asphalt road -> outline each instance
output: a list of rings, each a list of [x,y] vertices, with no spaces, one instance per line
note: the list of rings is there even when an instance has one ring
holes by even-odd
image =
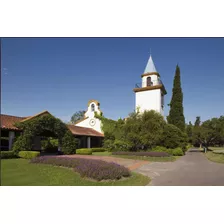
[[[180,158],[174,162],[154,162],[146,164],[134,170],[150,177],[151,177],[152,181],[149,185],[160,186],[224,186],[224,164],[215,163],[210,161],[205,157],[204,153],[197,152],[197,150],[193,150],[186,153],[186,155]]]

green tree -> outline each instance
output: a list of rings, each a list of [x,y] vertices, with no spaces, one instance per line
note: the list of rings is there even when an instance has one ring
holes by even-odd
[[[188,122],[190,123],[186,125],[186,132],[190,143],[192,143],[193,128],[193,126],[191,122]]]
[[[124,131],[123,130],[124,136],[124,141],[129,143],[131,147],[131,150],[135,151],[140,150],[145,150],[150,149],[157,145],[161,140],[164,126],[166,125],[166,123],[164,119],[160,114],[153,110],[149,110],[151,111],[145,111],[142,113],[133,113],[127,118],[125,123],[123,127]]]
[[[219,118],[214,118],[205,121],[199,126],[194,127],[193,134],[194,141],[198,143],[207,147],[209,146],[216,145],[214,144],[222,145],[224,138],[224,129],[223,118],[222,116]]]
[[[171,124],[166,124],[164,128],[163,134],[162,137],[161,145],[167,148],[169,148],[173,149],[179,147],[183,148],[181,149],[186,149],[187,144],[188,140],[187,135],[186,133],[181,131],[180,129],[175,126]]]
[[[181,86],[180,73],[180,69],[178,65],[177,64],[176,68],[174,80],[173,84],[172,97],[170,104],[170,110],[169,115],[167,118],[168,123],[171,124],[175,125],[177,127],[182,131],[185,131],[185,119],[183,111],[183,95]]]
[[[74,123],[79,120],[83,118],[84,118],[85,111],[79,111],[75,113],[74,113],[71,118],[70,122],[73,123]]]
[[[68,129],[62,139],[62,152],[65,154],[75,154],[76,150],[78,146],[78,139],[75,139],[71,132]]]
[[[197,116],[195,121],[194,126],[196,127],[200,126],[201,123],[200,116]]]

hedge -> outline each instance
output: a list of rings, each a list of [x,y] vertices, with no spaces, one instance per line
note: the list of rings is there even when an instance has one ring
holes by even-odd
[[[164,152],[158,152],[154,151],[148,152],[127,152],[121,151],[119,152],[112,152],[112,155],[123,155],[136,156],[140,156],[155,157],[169,157],[170,155],[168,153]]]
[[[104,148],[91,148],[92,152],[103,152],[108,151]]]
[[[78,158],[72,158],[56,156],[42,156],[31,159],[31,163],[33,163],[50,164],[56,166],[61,166],[70,168],[74,168],[74,171],[78,172],[81,176],[81,177],[85,177],[97,180],[99,181],[104,180],[117,180],[122,178],[123,177],[129,177],[131,174],[129,170],[123,166],[114,163],[104,162],[106,161],[88,159]]]
[[[156,147],[152,149],[152,151],[161,152],[165,152],[169,154],[169,155],[178,156],[182,156],[184,155],[184,151],[179,147],[174,149],[168,149],[162,146],[156,146]]]
[[[91,155],[92,153],[92,149],[86,148],[81,148],[83,149],[78,149],[76,150],[76,154],[85,155]]]
[[[1,151],[0,156],[1,159],[6,159],[17,158],[17,155],[12,151]]]
[[[184,154],[183,150],[180,148],[176,148],[172,150],[173,156],[183,156]]]
[[[165,152],[169,154],[169,155],[173,155],[173,150],[172,149],[168,149],[165,147],[161,146],[157,146],[155,147],[151,150],[149,151],[163,152]]]
[[[27,159],[31,159],[39,156],[40,154],[40,152],[36,151],[20,151],[18,154],[19,157],[22,158]]]

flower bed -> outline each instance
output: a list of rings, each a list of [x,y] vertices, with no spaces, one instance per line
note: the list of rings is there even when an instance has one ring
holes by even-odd
[[[113,163],[109,163],[104,161],[79,158],[66,158],[58,156],[44,156],[42,157],[37,157],[32,159],[30,163],[38,163],[49,164],[57,166],[61,166],[65,167],[72,168],[82,176],[80,177],[85,177],[94,179],[99,181],[104,180],[117,180],[122,178],[123,177],[128,177],[131,175],[129,170],[123,166]]]
[[[136,156],[140,156],[155,157],[169,157],[170,155],[168,153],[164,152],[158,152],[154,151],[150,152],[127,152],[119,151],[121,152],[117,151],[119,152],[112,152],[112,155],[121,155]]]

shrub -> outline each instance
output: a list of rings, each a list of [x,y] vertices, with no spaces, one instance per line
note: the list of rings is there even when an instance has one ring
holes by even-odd
[[[78,149],[76,150],[76,154],[85,155],[91,155],[92,153],[92,149],[86,148],[81,148],[83,149]]]
[[[179,147],[180,148],[176,148],[172,150],[173,152],[173,156],[183,156],[184,154],[183,150]]]
[[[30,139],[30,138],[27,137],[23,135],[20,135],[20,136],[16,138],[13,144],[12,149],[15,153],[19,153],[17,152],[24,150],[28,150],[32,148],[32,143]]]
[[[153,148],[152,151],[161,152],[165,152],[169,154],[169,155],[173,155],[172,149],[168,149],[162,146],[157,146]]]
[[[128,142],[121,140],[116,139],[113,144],[113,151],[129,151],[131,148],[131,146]]]
[[[58,148],[58,139],[57,139],[50,137],[50,140],[49,140],[52,146],[56,148],[57,146]]]
[[[115,140],[109,139],[105,140],[103,142],[103,148],[107,149],[107,151],[112,151],[114,148],[114,143],[113,145],[114,141]]]
[[[108,151],[104,148],[91,148],[92,152],[103,152]]]
[[[54,153],[58,152],[58,139],[47,138],[49,139],[45,139],[41,141],[41,148],[42,148],[44,152],[49,153]]]
[[[17,158],[16,153],[15,155],[14,151],[1,151],[0,155],[1,157],[0,158],[2,159],[6,159]]]
[[[155,157],[169,157],[170,155],[166,152],[160,152],[153,151],[149,152],[112,152],[112,155],[121,155],[140,156]]]
[[[187,145],[187,137],[186,133],[183,133],[180,129],[175,126],[171,124],[166,124],[164,130],[162,137],[162,141],[161,141],[163,146],[167,148],[171,148],[173,149],[179,147],[185,149]]]
[[[69,158],[58,156],[46,156],[42,157],[38,157],[31,160],[32,163],[36,163],[49,164],[57,166],[60,166],[72,168],[82,176],[80,177],[85,177],[94,179],[99,181],[104,180],[115,180],[119,179],[123,177],[128,177],[131,175],[129,170],[123,166],[117,165],[119,164],[104,162],[106,161],[88,159],[78,158]]]
[[[78,140],[77,138],[76,140],[70,131],[66,131],[66,132],[63,138],[62,139],[62,152],[65,154],[75,154],[76,150],[78,146]]]
[[[187,144],[186,148],[187,150],[193,147],[192,144]]]
[[[22,158],[27,159],[31,159],[39,156],[40,154],[40,152],[36,151],[20,151],[18,154],[19,157]]]

